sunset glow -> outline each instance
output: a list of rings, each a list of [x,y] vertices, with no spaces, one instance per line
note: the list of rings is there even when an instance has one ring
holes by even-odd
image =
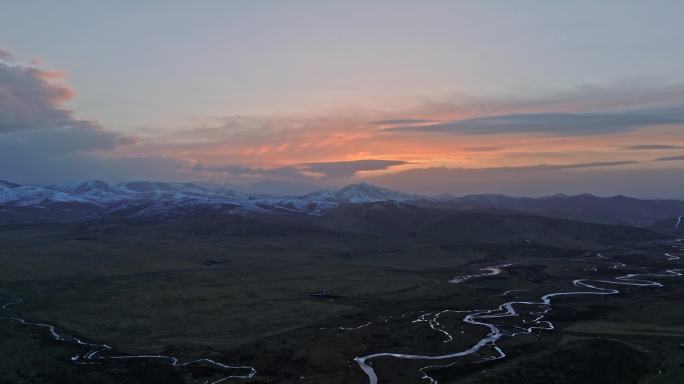
[[[505,2],[492,7],[476,3],[391,6],[382,2],[327,5],[295,2],[288,7],[216,2],[199,11],[179,2],[162,13],[151,3],[127,13],[133,2],[110,11],[128,20],[116,43],[106,40],[115,28],[94,4],[82,3],[82,16],[104,26],[79,35],[53,26],[74,17],[59,9],[35,16],[36,31],[22,32],[30,7],[13,3],[15,17],[0,16],[0,144],[2,164],[22,163],[21,167],[0,166],[4,177],[27,182],[54,182],[95,177],[116,180],[151,178],[243,184],[261,180],[285,180],[336,186],[359,180],[382,181],[392,174],[392,186],[430,193],[471,191],[458,182],[416,185],[402,181],[402,172],[435,169],[470,169],[521,168],[545,165],[563,166],[585,164],[581,173],[609,172],[640,175],[651,168],[678,176],[684,169],[677,156],[684,153],[684,51],[676,40],[684,34],[679,22],[668,22],[675,14],[637,3],[622,6],[617,14],[608,4],[592,4],[594,12],[587,14],[562,4],[543,4],[534,15],[513,15]],[[645,14],[661,20],[659,29],[634,30],[630,17]],[[40,36],[48,32],[67,46],[58,52]],[[480,29],[480,22],[506,13],[507,17],[490,29]],[[556,38],[552,46],[545,36],[557,34],[557,22],[563,23],[565,40]],[[193,30],[187,35],[173,26],[180,23]],[[612,16],[611,29],[606,29],[602,20]],[[324,164],[325,172],[313,172],[316,163]],[[292,14],[308,15],[295,23]],[[609,193],[610,188],[599,187],[596,193]]]

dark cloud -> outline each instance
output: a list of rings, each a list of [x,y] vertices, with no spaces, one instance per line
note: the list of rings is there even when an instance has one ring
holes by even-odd
[[[267,168],[251,167],[239,165],[225,165],[215,166],[200,164],[196,164],[191,169],[196,172],[203,172],[216,173],[237,178],[250,179],[301,180],[310,180],[320,177],[328,179],[342,180],[352,177],[362,171],[367,171],[384,170],[394,166],[408,164],[406,161],[386,160],[370,160],[365,160],[330,162],[303,163],[291,166],[275,168]]]
[[[684,148],[684,147],[680,146],[671,145],[653,144],[645,144],[643,145],[636,145],[623,147],[620,149],[631,150],[663,150],[676,149],[680,149]]]
[[[394,166],[408,164],[406,161],[386,160],[357,160],[355,161],[323,162],[301,164],[300,168],[310,172],[322,174],[326,177],[333,178],[346,178],[351,177],[362,171],[369,171],[384,170]]]
[[[66,103],[74,97],[75,91],[62,83],[62,75],[55,72],[9,63],[12,55],[6,51],[0,51],[0,82],[0,173],[4,177],[24,182],[55,182],[71,179],[116,177],[124,174],[139,175],[141,170],[148,170],[150,175],[164,175],[163,169],[171,169],[168,159],[133,158],[129,160],[118,158],[104,158],[105,152],[134,142],[133,138],[106,129],[95,121],[77,118],[75,112],[66,107]]]
[[[491,116],[528,113],[561,112],[575,113],[580,112],[599,112],[623,110],[650,109],[661,109],[681,107],[684,99],[684,84],[654,84],[650,82],[634,80],[624,82],[601,85],[585,85],[578,87],[559,91],[538,93],[511,93],[497,97],[484,97],[457,93],[440,100],[433,100],[426,102],[411,114],[425,116],[438,115],[473,116]],[[411,125],[410,123],[394,125]]]
[[[526,166],[512,167],[502,167],[471,169],[462,169],[465,170],[492,171],[505,172],[512,170],[520,171],[525,170],[533,172],[541,170],[545,171],[564,170],[594,168],[613,167],[637,164],[641,163],[640,161],[628,160],[624,160],[622,161],[590,162],[562,164],[542,164]]]
[[[132,139],[104,129],[95,121],[75,118],[75,112],[65,107],[65,103],[74,97],[75,93],[71,88],[60,83],[61,75],[52,72],[30,67],[0,63],[0,145],[5,147],[13,145],[25,146],[27,150],[32,147],[36,150],[49,149],[53,152],[62,149],[66,151],[83,150],[111,149],[119,145],[131,143]]]
[[[0,60],[5,61],[12,61],[13,59],[13,54],[8,50],[0,48]]]
[[[76,126],[55,128],[48,130],[29,130],[6,133],[0,136],[0,151],[6,154],[11,153],[28,156],[32,154],[40,155],[52,154],[57,155],[72,152],[87,152],[103,150],[111,150],[120,146],[134,143],[134,139],[130,137],[117,135],[93,125],[94,126]]]
[[[250,174],[261,175],[268,170],[265,169],[248,167],[237,165],[225,165],[213,166],[201,164],[197,164],[192,167],[193,171],[204,172],[209,172],[231,174]]]
[[[301,179],[302,175],[295,169],[291,167],[271,168],[263,168],[238,165],[220,165],[216,166],[200,164],[197,164],[192,167],[193,172],[204,172],[220,174],[227,176],[231,176],[238,179],[242,178],[249,180],[271,178],[271,179],[292,178]]]
[[[677,161],[684,160],[684,156],[671,156],[669,157],[662,157],[652,160],[655,161]]]
[[[679,108],[630,110],[617,112],[557,113],[529,113],[488,116],[427,125],[402,125],[388,128],[384,130],[394,131],[436,132],[470,134],[502,134],[525,133],[543,133],[564,136],[608,134],[620,133],[652,125],[675,124],[684,123],[684,107]]]
[[[78,152],[60,154],[36,152],[24,155],[16,152],[7,153],[0,149],[0,175],[5,179],[21,183],[59,183],[67,181],[80,181],[88,179],[101,179],[111,181],[119,181],[149,179],[174,181],[180,179],[191,179],[192,175],[186,172],[189,166],[187,162],[176,158],[158,157],[104,157]]]
[[[415,124],[430,123],[434,123],[439,122],[434,120],[420,119],[389,119],[387,120],[382,120],[369,122],[368,124],[375,125],[381,125],[385,126],[390,125],[390,126]]]
[[[640,161],[634,161],[628,160],[626,161],[620,161],[600,162],[596,162],[580,163],[564,165],[552,166],[546,166],[551,167],[558,169],[573,169],[588,168],[609,167],[625,165],[636,164]]]
[[[370,183],[407,192],[425,194],[451,193],[457,195],[484,193],[499,193],[516,196],[543,196],[558,193],[578,194],[586,192],[601,195],[609,195],[624,194],[643,197],[684,198],[684,169],[645,169],[637,166],[631,167],[620,167],[616,164],[610,165],[606,163],[581,163],[564,165],[546,165],[471,169],[463,168],[434,168],[414,169],[365,179]]]
[[[63,108],[64,103],[74,97],[74,92],[69,88],[54,81],[54,75],[48,72],[28,67],[17,66],[0,63],[0,134],[14,131],[34,129],[49,129],[67,126],[89,126],[90,122],[75,120],[73,111]]]

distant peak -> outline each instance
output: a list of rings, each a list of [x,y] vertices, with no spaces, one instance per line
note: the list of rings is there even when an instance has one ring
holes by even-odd
[[[107,183],[103,181],[99,180],[87,180],[77,184],[68,185],[65,187],[59,187],[57,188],[69,193],[81,194],[97,192],[109,192],[112,190],[111,186]]]
[[[622,194],[618,194],[611,197],[614,199],[634,199],[630,197]]]
[[[368,202],[373,202],[395,200],[406,200],[411,199],[409,195],[396,191],[372,185],[362,181],[361,183],[353,184],[346,186],[333,193],[333,198],[338,201],[347,203]]]
[[[347,185],[340,189],[355,188],[362,188],[373,187],[372,185],[365,182],[359,182],[361,183],[356,183]]]
[[[381,190],[388,191],[392,191],[392,190],[377,186],[370,184],[366,182],[359,182],[361,183],[350,184],[346,186],[341,188],[340,191],[345,190],[375,190],[379,191]]]
[[[577,195],[577,197],[588,198],[594,198],[598,197],[594,195],[589,193],[584,193]]]
[[[16,188],[21,187],[21,185],[4,180],[0,180],[0,187],[9,188]]]
[[[101,188],[108,188],[110,187],[109,184],[101,180],[94,179],[92,180],[87,180],[82,183],[80,184],[82,185],[86,185]]]
[[[365,182],[360,182],[362,183],[351,184],[344,187],[338,190],[338,192],[350,191],[369,192],[373,193],[374,192],[386,192],[399,193],[399,192],[392,190],[373,185],[369,184]]]

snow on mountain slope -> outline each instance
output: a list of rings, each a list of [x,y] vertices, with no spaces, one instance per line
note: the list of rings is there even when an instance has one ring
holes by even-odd
[[[88,217],[102,218],[107,216],[120,217],[167,218],[205,210],[229,213],[289,213],[313,215],[321,215],[340,205],[394,202],[403,207],[411,205],[430,208],[447,209],[471,209],[500,210],[588,222],[645,226],[661,221],[670,229],[672,216],[679,217],[684,211],[684,201],[672,200],[642,200],[623,196],[599,197],[585,194],[576,196],[556,195],[540,198],[520,198],[501,195],[471,195],[460,197],[445,195],[432,198],[410,195],[364,183],[350,185],[338,190],[326,190],[314,192],[301,196],[276,196],[254,195],[218,186],[199,185],[192,183],[173,183],[138,181],[109,184],[103,181],[93,180],[77,183],[43,186],[28,186],[0,180],[0,223],[60,220]]]
[[[22,185],[3,180],[0,180],[0,190],[2,190],[20,187]]]
[[[405,201],[414,198],[409,195],[363,183],[346,186],[339,190],[314,192],[300,197],[254,196],[224,188],[211,189],[191,183],[170,183],[143,181],[125,182],[113,185],[99,180],[89,180],[84,182],[44,186],[22,186],[8,182],[0,182],[0,204],[7,206],[40,206],[46,203],[80,203],[100,207],[98,216],[116,213],[137,216],[163,217],[195,209],[217,209],[241,212],[290,212],[308,214],[320,214],[341,204],[369,203],[387,201]]]
[[[251,197],[252,196],[242,193],[238,192],[232,189],[224,188],[220,188],[214,192],[215,195],[220,196],[225,198],[236,199],[250,199]]]
[[[302,197],[305,201],[334,203],[340,204],[353,203],[366,203],[386,201],[405,201],[415,199],[410,195],[396,191],[375,186],[365,183],[351,184],[337,191],[323,191],[313,192]]]
[[[0,189],[5,190],[23,188],[22,190],[38,192],[45,194],[58,196],[65,195],[72,195],[72,200],[91,200],[100,202],[141,199],[158,200],[177,200],[181,201],[196,200],[205,200],[213,202],[224,200],[239,201],[253,200],[262,205],[275,205],[302,206],[315,202],[323,202],[328,204],[363,203],[385,201],[403,201],[413,199],[410,195],[364,183],[350,185],[338,190],[329,190],[313,192],[300,197],[254,196],[224,188],[212,190],[192,183],[170,183],[143,181],[124,182],[114,185],[98,180],[89,180],[84,182],[53,185],[43,187],[31,186],[24,186],[0,180]]]
[[[89,180],[81,183],[71,183],[48,186],[47,188],[70,194],[75,195],[90,201],[100,203],[105,203],[124,200],[130,198],[103,181],[97,180]]]
[[[62,192],[40,187],[26,186],[19,186],[19,187],[0,189],[0,204],[19,206],[37,206],[49,203],[90,203],[87,199],[82,198],[72,194]]]
[[[89,180],[81,183],[73,183],[49,186],[47,188],[79,196],[92,201],[100,203],[105,203],[118,202],[128,200],[138,200],[142,199],[153,200],[163,200],[167,201],[176,200],[182,200],[190,198],[198,199],[207,198],[216,198],[215,194],[210,190],[191,183],[169,183],[142,181],[127,182],[111,185],[99,180]]]

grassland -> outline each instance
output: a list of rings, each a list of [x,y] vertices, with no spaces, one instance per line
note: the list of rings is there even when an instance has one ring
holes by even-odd
[[[594,265],[569,260],[614,243],[659,239],[659,235],[631,228],[590,225],[550,219],[490,215],[463,217],[372,210],[361,212],[335,212],[323,218],[196,217],[158,222],[105,222],[3,227],[0,231],[0,297],[23,298],[24,302],[9,308],[9,312],[31,320],[48,322],[90,340],[109,343],[120,354],[173,354],[188,360],[206,356],[230,363],[254,366],[258,372],[253,383],[363,383],[367,379],[351,360],[356,356],[379,351],[419,351],[435,353],[467,347],[486,332],[483,328],[462,324],[457,314],[443,319],[460,337],[449,345],[429,327],[415,327],[412,322],[421,313],[447,308],[464,309],[495,307],[505,299],[499,295],[509,289],[527,290],[513,295],[536,297],[548,291],[565,289],[575,276],[588,273],[609,274],[616,272],[588,270]],[[677,364],[682,358],[676,347],[684,319],[684,308],[675,304],[684,297],[684,283],[657,290],[629,289],[620,297],[563,299],[551,314],[558,331],[506,339],[502,342],[511,358],[486,364],[467,363],[435,372],[442,382],[540,382],[561,371],[567,378],[580,377],[559,369],[570,362],[577,368],[612,355],[622,363],[603,363],[603,373],[584,371],[593,381],[609,371],[624,383],[647,379],[654,383],[681,382]],[[50,340],[42,330],[0,320],[0,383],[204,383],[220,374],[205,368],[172,368],[155,361],[113,362],[95,366],[80,366],[68,362],[76,346]],[[417,383],[420,364],[379,361],[375,364],[385,383]],[[499,275],[455,285],[447,282],[451,277],[503,262],[514,264]],[[646,255],[616,250],[614,255],[627,263],[645,260]],[[322,300],[309,295],[321,289],[331,289],[337,298]],[[533,363],[545,365],[534,380],[523,379]],[[664,266],[662,260],[649,261],[654,269]],[[661,367],[667,367],[667,373],[651,377]],[[590,360],[581,351],[597,352]]]

